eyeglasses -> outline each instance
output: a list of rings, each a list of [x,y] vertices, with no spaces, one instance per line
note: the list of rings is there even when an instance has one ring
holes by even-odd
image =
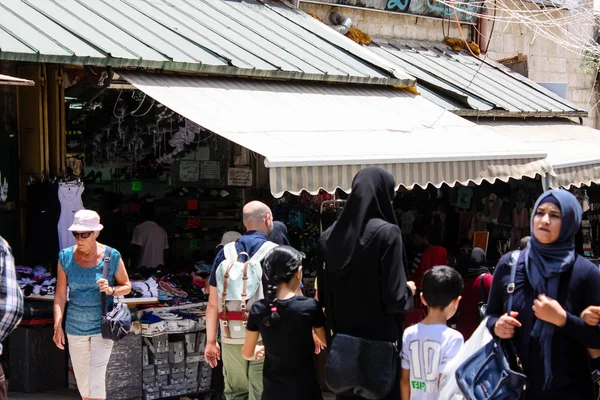
[[[75,239],[77,239],[81,237],[82,239],[86,239],[90,237],[91,236],[93,232],[72,232],[73,235]]]

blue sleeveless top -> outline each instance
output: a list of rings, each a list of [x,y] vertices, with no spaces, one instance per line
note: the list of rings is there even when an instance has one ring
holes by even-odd
[[[80,336],[89,336],[101,333],[102,308],[101,303],[101,293],[96,282],[102,277],[106,252],[101,262],[94,267],[84,268],[78,265],[74,259],[74,246],[59,251],[59,260],[66,274],[69,291],[69,299],[66,312],[66,334]],[[115,274],[117,273],[121,257],[120,253],[112,248],[107,276],[110,286],[116,285]],[[111,309],[113,302],[112,296],[107,295],[107,301],[108,309]]]

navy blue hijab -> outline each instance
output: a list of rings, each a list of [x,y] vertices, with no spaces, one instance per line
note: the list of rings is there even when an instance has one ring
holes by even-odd
[[[283,222],[277,221],[273,221],[273,230],[269,237],[269,241],[270,241],[282,246],[291,246],[288,238],[288,230],[286,226]]]
[[[541,195],[534,207],[534,214],[531,218],[531,231],[534,232],[534,218],[539,205],[546,203],[553,203],[561,209],[561,227],[558,239],[550,244],[541,244],[532,233],[531,239],[526,249],[526,271],[529,281],[537,295],[544,294],[553,299],[557,299],[559,286],[560,276],[571,269],[576,259],[575,246],[575,236],[579,229],[582,221],[582,209],[576,197],[568,191],[562,190],[550,190]],[[544,361],[544,369],[546,380],[543,388],[547,390],[552,380],[551,359],[551,353],[552,339],[555,327],[554,325],[537,319],[530,335],[539,341],[542,349],[542,357]]]

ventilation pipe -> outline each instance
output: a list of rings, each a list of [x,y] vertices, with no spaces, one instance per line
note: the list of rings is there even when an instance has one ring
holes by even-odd
[[[347,34],[352,25],[351,19],[342,15],[342,14],[337,11],[333,11],[329,17],[330,22],[333,24],[332,28],[343,35]]]

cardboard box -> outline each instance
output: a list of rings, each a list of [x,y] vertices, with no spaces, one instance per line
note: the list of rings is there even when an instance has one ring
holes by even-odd
[[[168,335],[164,334],[165,335],[154,336],[152,339],[152,343],[156,350],[156,353],[168,353],[169,351],[169,339]]]
[[[157,365],[156,368],[156,376],[162,376],[170,374],[170,366],[168,365]]]
[[[189,364],[195,363],[199,363],[203,361],[203,357],[200,352],[197,352],[193,353],[188,353],[186,357],[186,363]]]
[[[172,375],[179,374],[184,374],[186,371],[186,364],[182,362],[183,363],[175,364],[171,364],[171,373]]]
[[[169,363],[173,364],[177,364],[185,362],[185,347],[183,342],[170,342],[169,345],[169,351],[168,355]]]
[[[197,337],[196,333],[185,334],[186,353],[193,353],[197,351],[197,342],[196,344]]]
[[[169,375],[169,384],[172,385],[177,385],[184,384],[185,382],[185,374],[181,373],[182,374],[173,374]]]

